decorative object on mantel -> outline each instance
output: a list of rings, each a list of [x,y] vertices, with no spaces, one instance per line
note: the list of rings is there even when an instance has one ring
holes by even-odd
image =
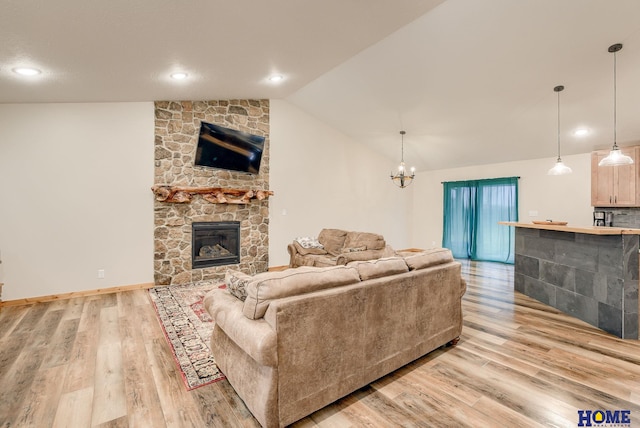
[[[547,174],[550,175],[564,175],[572,173],[571,168],[565,165],[562,161],[560,154],[560,91],[564,90],[564,86],[560,85],[554,87],[554,91],[558,94],[558,104],[557,113],[558,117],[557,138],[558,154],[557,161],[554,167],[550,169]]]
[[[401,138],[401,162],[398,168],[398,172],[395,174],[391,173],[390,177],[394,183],[400,187],[400,188],[404,188],[411,184],[415,176],[415,168],[411,167],[410,171],[410,175],[406,175],[406,168],[404,160],[404,145],[403,138],[406,133],[403,129],[401,132],[400,130]]]
[[[252,199],[264,200],[275,193],[273,191],[265,190],[251,190],[233,189],[213,187],[187,187],[163,185],[155,185],[150,189],[154,192],[157,201],[171,203],[190,203],[193,195],[198,194],[202,195],[203,199],[211,203],[234,204],[247,204]]]
[[[616,53],[622,49],[623,45],[619,43],[610,46],[607,52],[613,53],[614,59],[614,107],[613,111],[614,125],[614,141],[612,149],[609,154],[599,162],[598,166],[606,166],[629,165],[634,163],[632,158],[622,153],[617,145],[616,138],[617,140],[616,129],[617,114],[616,89]]]

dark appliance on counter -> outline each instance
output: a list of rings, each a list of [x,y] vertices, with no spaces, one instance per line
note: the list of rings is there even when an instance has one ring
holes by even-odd
[[[599,211],[593,211],[593,226],[601,226],[612,227],[613,223],[613,212]]]
[[[613,212],[605,212],[605,226],[610,227],[614,226],[613,225]]]

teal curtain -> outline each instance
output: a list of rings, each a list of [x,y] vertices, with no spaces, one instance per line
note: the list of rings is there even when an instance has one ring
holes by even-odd
[[[518,177],[513,177],[503,178],[449,182],[444,183],[443,247],[451,249],[454,257],[475,260],[514,263],[514,228],[497,224],[501,221],[518,221]]]

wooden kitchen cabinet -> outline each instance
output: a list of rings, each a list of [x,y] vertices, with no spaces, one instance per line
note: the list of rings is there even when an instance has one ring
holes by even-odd
[[[640,146],[621,148],[622,153],[629,156],[634,160],[634,164],[619,166],[607,166],[599,167],[598,162],[609,154],[610,150],[604,150],[592,152],[591,161],[591,194],[592,206],[597,207],[612,207],[616,206],[629,207],[633,207],[640,206],[640,197],[639,193],[640,187],[640,167],[638,163],[640,160]]]

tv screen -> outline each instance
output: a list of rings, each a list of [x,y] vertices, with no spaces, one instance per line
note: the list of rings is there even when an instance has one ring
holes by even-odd
[[[254,135],[244,132],[223,127],[205,122],[201,123],[195,159],[195,165],[200,166],[258,174],[264,146],[265,137]]]

